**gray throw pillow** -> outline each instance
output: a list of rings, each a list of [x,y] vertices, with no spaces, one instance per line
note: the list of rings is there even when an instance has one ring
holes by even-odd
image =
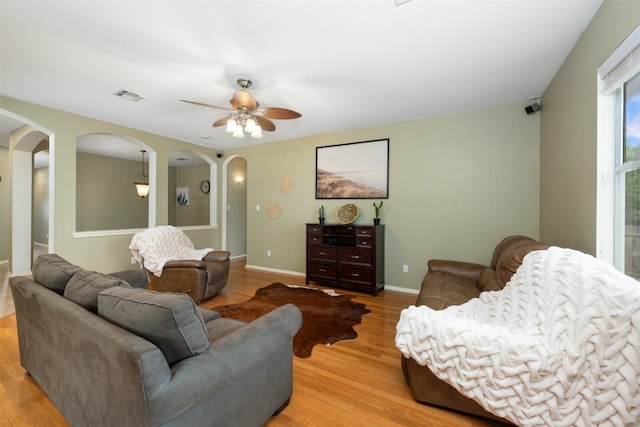
[[[62,295],[67,284],[71,277],[77,272],[83,269],[70,263],[56,254],[46,254],[38,257],[34,263],[32,270],[32,274],[35,281],[52,290]]]
[[[98,297],[99,293],[108,288],[115,286],[131,287],[128,283],[123,280],[93,271],[81,270],[73,275],[67,284],[64,290],[64,297],[72,301],[97,314]]]
[[[170,366],[183,359],[206,352],[210,344],[210,339],[202,317],[195,303],[188,295],[158,292],[136,288],[112,287],[101,292],[98,297],[98,311],[99,315],[112,323],[117,325],[146,339],[156,345],[163,353]]]

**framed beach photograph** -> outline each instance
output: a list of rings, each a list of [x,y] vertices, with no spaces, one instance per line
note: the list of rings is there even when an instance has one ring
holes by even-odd
[[[389,139],[367,141],[320,147],[316,147],[316,199],[388,199],[389,155]]]

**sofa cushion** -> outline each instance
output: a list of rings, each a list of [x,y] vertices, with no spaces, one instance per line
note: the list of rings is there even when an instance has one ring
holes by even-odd
[[[459,305],[479,296],[480,290],[477,286],[475,281],[462,277],[436,271],[429,271],[425,277],[422,284],[421,290],[416,301],[416,306],[425,305],[435,310],[440,310],[453,305]]]
[[[77,272],[82,270],[82,268],[72,264],[56,254],[46,254],[38,257],[34,263],[32,270],[32,274],[35,281],[52,290],[62,295],[67,284],[71,277]]]
[[[170,365],[188,357],[203,353],[209,348],[210,340],[203,319],[194,301],[188,295],[153,291],[136,288],[112,287],[101,292],[98,297],[98,312],[101,317],[152,342],[161,350]]]
[[[81,270],[73,275],[68,282],[64,290],[64,297],[72,301],[97,314],[98,295],[102,291],[110,287],[117,286],[131,287],[128,283],[123,280],[107,275],[93,271]]]
[[[543,243],[533,240],[521,240],[511,244],[510,246],[503,251],[499,258],[495,270],[498,284],[502,289],[520,266],[525,256],[531,251],[548,249],[549,246]]]
[[[480,276],[478,282],[478,286],[481,291],[496,291],[501,290],[504,286],[500,286],[497,280],[495,272],[492,268],[487,267],[483,271]]]

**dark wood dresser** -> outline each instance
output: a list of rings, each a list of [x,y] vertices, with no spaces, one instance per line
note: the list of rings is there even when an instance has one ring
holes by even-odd
[[[332,285],[349,289],[368,292],[375,296],[379,290],[384,287],[384,225],[350,225],[328,224],[306,224],[306,238],[307,246],[306,267],[306,283],[313,281],[319,284]]]

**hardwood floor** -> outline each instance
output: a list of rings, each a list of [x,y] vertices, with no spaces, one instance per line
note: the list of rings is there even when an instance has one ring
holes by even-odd
[[[364,303],[371,310],[355,328],[359,336],[354,340],[342,341],[331,346],[315,346],[311,357],[303,359],[294,356],[294,392],[289,406],[281,413],[267,422],[267,427],[292,426],[441,426],[480,427],[497,425],[489,420],[468,416],[418,403],[413,398],[404,380],[400,367],[400,352],[394,347],[395,327],[401,310],[415,301],[415,295],[389,291],[381,291],[377,297],[336,288],[337,293],[357,295],[354,301]],[[15,314],[0,319],[0,426],[68,426],[62,416],[31,378],[27,377],[19,362]],[[244,260],[234,260],[232,266],[228,286],[220,295],[204,303],[206,307],[242,302],[253,296],[257,289],[277,281],[289,284],[304,285],[304,278],[248,269],[244,269]]]

